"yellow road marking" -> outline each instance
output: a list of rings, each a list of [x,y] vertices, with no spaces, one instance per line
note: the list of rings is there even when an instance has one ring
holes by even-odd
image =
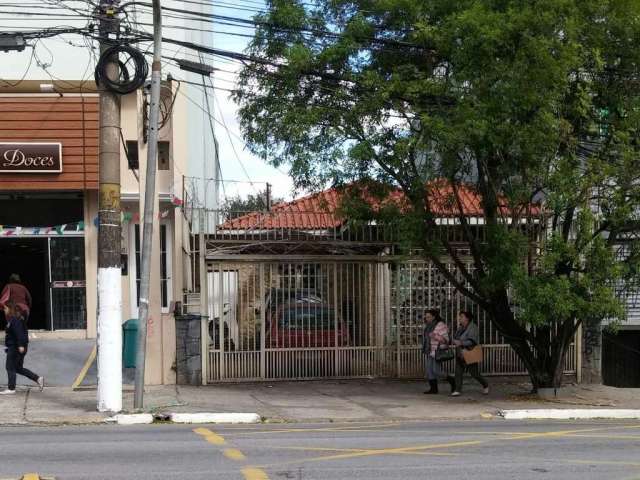
[[[309,447],[286,446],[272,446],[271,449],[290,450],[302,451],[321,452],[367,452],[378,451],[373,449],[360,449],[338,448]],[[446,456],[459,456],[460,454],[437,452],[398,452],[398,454],[417,455]]]
[[[605,465],[631,466],[636,467],[640,467],[640,462],[613,461],[609,461],[587,460],[568,460],[567,463],[582,464]]]
[[[246,458],[244,454],[239,450],[234,448],[228,448],[223,451],[224,456],[230,459],[238,461],[242,461],[246,460]]]
[[[246,480],[269,480],[268,476],[262,469],[256,468],[245,468],[241,470],[243,475]]]
[[[223,437],[216,434],[214,434],[210,435],[204,436],[204,439],[208,442],[214,445],[220,446],[225,444],[225,440]]]
[[[398,423],[387,423],[383,424],[356,426],[313,428],[292,428],[268,430],[248,431],[234,433],[231,435],[249,435],[279,433],[296,433],[319,432],[339,432],[360,431],[364,431],[392,426],[396,426]]]
[[[89,369],[96,357],[97,353],[97,345],[94,346],[85,363],[72,385],[72,390],[76,390],[84,380]],[[26,476],[23,478],[27,478]]]
[[[260,466],[263,468],[270,467],[279,467],[289,465],[311,462],[328,461],[341,459],[362,457],[392,454],[402,454],[413,453],[418,454],[426,450],[437,449],[461,446],[467,446],[487,443],[484,441],[465,441],[450,443],[425,445],[408,447],[381,449],[366,449],[359,451],[354,451],[347,453],[334,455],[330,455],[306,459],[302,459]]]
[[[208,442],[214,445],[220,446],[225,444],[225,439],[221,436],[210,430],[205,428],[197,428],[193,430],[196,434],[200,435]]]
[[[36,473],[26,473],[22,478],[22,480],[40,480],[40,478],[38,474]]]
[[[620,435],[598,434],[571,434],[570,437],[593,438],[599,438],[617,440],[640,440],[640,435]]]
[[[270,466],[279,466],[312,462],[328,461],[351,458],[374,456],[379,455],[417,453],[429,450],[463,446],[475,446],[490,443],[505,441],[527,440],[536,438],[557,437],[571,436],[572,434],[576,434],[592,432],[615,429],[631,429],[640,428],[640,425],[620,426],[611,426],[585,429],[526,433],[524,432],[506,432],[504,436],[499,436],[484,440],[473,440],[439,444],[423,445],[399,448],[377,449],[364,449],[361,451],[353,451],[346,450],[346,453],[322,456],[313,458],[296,460],[272,465]]]

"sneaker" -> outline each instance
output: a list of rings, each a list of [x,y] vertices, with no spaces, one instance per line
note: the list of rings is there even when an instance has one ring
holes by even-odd
[[[13,395],[17,392],[14,390],[6,389],[2,391],[0,391],[0,395]]]
[[[488,395],[490,390],[489,391],[489,387],[488,386],[484,388],[482,392],[484,395]]]
[[[461,393],[457,391],[455,391],[450,394],[451,397],[456,397],[461,396]]]
[[[38,387],[39,385],[39,390],[42,392],[45,386],[44,376],[40,376],[37,381]]]

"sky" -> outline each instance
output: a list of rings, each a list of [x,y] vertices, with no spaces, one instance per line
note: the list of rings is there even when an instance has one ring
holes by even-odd
[[[228,196],[238,195],[242,196],[264,190],[267,181],[272,185],[273,196],[287,199],[292,198],[293,185],[284,168],[276,169],[250,153],[242,140],[237,115],[238,106],[229,98],[229,93],[225,91],[234,87],[240,64],[216,57],[205,56],[204,61],[224,71],[216,71],[212,79],[215,89],[213,107],[214,127],[218,142],[222,176],[225,183],[224,193]],[[75,35],[66,35],[37,42],[33,51],[29,49],[22,52],[0,52],[0,80],[43,79],[50,77],[76,80],[80,72],[84,78],[92,78],[94,61],[85,40]],[[88,20],[73,15],[87,11],[87,0],[0,0],[0,31],[22,31],[53,26],[85,26]],[[170,38],[182,38],[181,27],[206,30],[213,47],[238,52],[244,51],[250,39],[239,35],[252,35],[253,29],[200,21],[195,16],[191,19],[177,18],[185,15],[168,13],[164,19],[165,27],[164,36]],[[206,3],[210,12],[222,15],[249,19],[265,5],[262,0],[189,0],[193,3],[174,0],[163,0],[163,6],[186,9],[200,7],[199,3]],[[163,50],[165,56],[198,60],[197,55],[184,48],[164,43]],[[151,32],[151,25],[140,27]]]

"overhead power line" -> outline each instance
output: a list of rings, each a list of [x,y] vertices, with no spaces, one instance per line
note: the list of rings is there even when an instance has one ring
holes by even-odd
[[[233,24],[240,24],[249,25],[253,27],[260,26],[270,27],[283,32],[298,33],[308,33],[317,36],[332,38],[340,38],[342,34],[326,30],[322,30],[310,28],[290,28],[284,27],[275,23],[230,16],[221,15],[187,10],[163,6],[163,11],[174,12],[201,18],[230,22]],[[387,38],[369,37],[366,40],[383,45],[410,48],[423,49],[424,47],[419,45],[401,40]],[[119,8],[123,9],[131,5],[136,5],[146,7],[151,7],[151,4],[144,2],[132,1],[124,4]]]

